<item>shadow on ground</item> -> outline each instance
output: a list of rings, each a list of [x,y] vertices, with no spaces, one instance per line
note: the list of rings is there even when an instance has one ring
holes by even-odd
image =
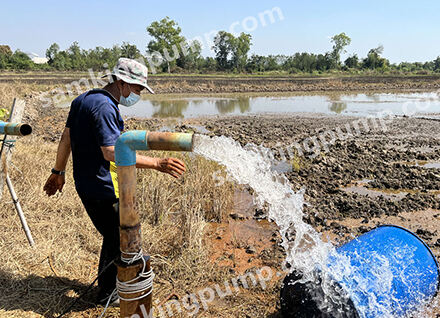
[[[64,277],[51,276],[43,277],[32,274],[25,277],[19,277],[0,270],[0,286],[2,286],[0,293],[0,309],[7,311],[19,310],[39,314],[46,318],[51,318],[56,317],[71,305],[77,298],[80,295],[86,291],[88,286],[81,283],[76,280],[72,280]],[[83,298],[77,302],[69,312],[78,312],[95,307],[93,303],[96,296],[95,287],[85,294]]]

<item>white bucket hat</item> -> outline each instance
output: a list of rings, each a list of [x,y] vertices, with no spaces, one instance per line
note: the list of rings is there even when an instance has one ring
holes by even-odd
[[[150,93],[154,94],[154,91],[147,85],[147,81],[148,69],[145,65],[135,60],[127,58],[119,58],[117,63],[112,72],[105,75],[102,77],[109,77],[112,75],[116,76],[119,79],[129,84],[137,84],[142,86],[146,88]]]

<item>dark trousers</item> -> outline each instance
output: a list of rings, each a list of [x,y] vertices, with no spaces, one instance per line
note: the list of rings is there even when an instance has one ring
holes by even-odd
[[[111,262],[120,256],[119,222],[119,213],[117,204],[118,200],[116,199],[98,200],[93,200],[82,198],[81,199],[86,210],[95,227],[103,237],[103,241],[100,255],[99,268],[99,273]],[[112,264],[104,271],[98,279],[98,285],[100,288],[99,297],[103,297],[112,292],[116,285],[117,268],[115,264]]]

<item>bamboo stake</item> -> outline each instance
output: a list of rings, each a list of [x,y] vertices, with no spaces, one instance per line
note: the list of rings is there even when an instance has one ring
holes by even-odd
[[[20,219],[22,226],[27,238],[30,245],[30,246],[34,246],[34,241],[26,220],[18,197],[17,196],[8,174],[6,174],[6,183],[10,193],[16,209]]]
[[[122,256],[129,259],[131,255],[125,253],[140,253],[142,246],[141,231],[139,215],[135,210],[136,174],[135,164],[131,166],[118,166],[119,199],[120,227],[120,245]],[[149,295],[138,300],[130,301],[120,300],[120,317],[129,318],[136,314],[140,317],[148,318],[152,308],[152,292]],[[144,261],[140,260],[134,263],[129,265],[121,261],[117,262],[118,272],[118,279],[122,282],[127,282],[137,277],[142,270]],[[151,290],[140,293],[125,295],[120,295],[124,298],[135,298],[143,295]],[[150,261],[148,257],[146,271],[150,270]]]

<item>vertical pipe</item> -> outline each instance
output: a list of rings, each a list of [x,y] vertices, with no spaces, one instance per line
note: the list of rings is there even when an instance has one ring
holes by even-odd
[[[134,254],[139,253],[142,249],[141,232],[139,216],[135,210],[136,174],[136,169],[134,164],[129,166],[118,166],[119,194],[120,232],[120,247],[123,258],[131,258]],[[132,298],[136,298],[150,292],[149,295],[138,300],[130,301],[120,300],[120,316],[125,318],[137,314],[141,317],[148,317],[144,313],[150,313],[152,306],[152,297],[151,288],[141,293],[129,294],[121,294],[120,296],[127,299]],[[122,282],[127,282],[135,279],[142,270],[143,266],[143,261],[139,260],[131,264],[120,261],[117,263],[118,269],[118,280]],[[150,270],[150,262],[148,258],[146,271]]]
[[[157,150],[192,151],[192,141],[193,135],[184,133],[155,132],[149,133],[145,131],[128,131],[120,136],[117,141],[115,147],[115,159],[117,167],[119,191],[120,233],[120,238],[121,260],[117,262],[119,283],[133,283],[144,282],[152,278],[147,275],[150,271],[150,258],[142,255],[142,242],[140,221],[138,213],[135,211],[136,175],[136,150]],[[120,317],[125,318],[146,318],[152,317],[152,286],[140,292],[132,293],[126,293],[118,286],[120,298]]]

